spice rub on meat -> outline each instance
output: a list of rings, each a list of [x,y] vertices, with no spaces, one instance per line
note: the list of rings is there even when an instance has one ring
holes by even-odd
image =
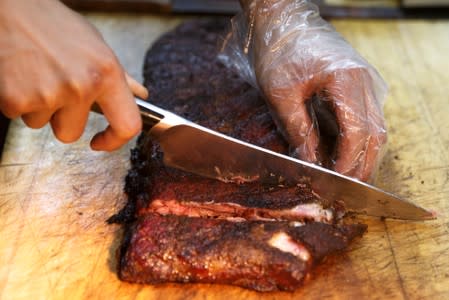
[[[296,227],[286,222],[270,222],[256,221],[234,222],[222,220],[169,215],[148,214],[139,218],[132,228],[133,233],[129,238],[127,249],[121,258],[120,277],[125,280],[140,283],[186,282],[232,284],[261,291],[286,290],[294,290],[303,282],[313,264],[331,251],[343,250],[353,238],[362,234],[365,227],[357,226],[337,226],[316,222]]]
[[[164,166],[160,147],[142,135],[131,155],[132,168],[127,175],[125,190],[129,199],[126,207],[109,221],[114,222],[125,222],[125,236],[120,253],[119,276],[122,280],[139,283],[188,282],[231,284],[262,291],[293,290],[301,285],[313,266],[328,254],[345,249],[353,239],[362,235],[367,227],[362,224],[340,224],[335,217],[340,213],[339,209],[317,197],[306,183],[267,185],[256,182],[241,184],[226,183],[202,177]],[[144,69],[145,84],[149,89],[152,103],[212,129],[274,151],[288,154],[288,145],[277,130],[265,103],[256,90],[243,81],[234,73],[223,66],[217,58],[221,36],[225,33],[226,19],[218,19],[213,21],[201,20],[187,22],[160,38],[147,53]]]

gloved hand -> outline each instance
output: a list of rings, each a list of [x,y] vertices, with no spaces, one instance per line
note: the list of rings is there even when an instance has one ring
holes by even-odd
[[[233,18],[231,31],[226,38],[221,56],[223,62],[235,68],[249,82],[260,89],[264,95],[275,119],[281,130],[292,147],[293,154],[301,159],[331,168],[340,173],[366,181],[372,176],[386,140],[386,132],[382,110],[382,106],[387,90],[385,83],[375,69],[367,62],[338,34],[332,26],[320,18],[317,7],[305,0],[242,0],[243,13]]]
[[[133,93],[143,98],[147,97],[146,89],[126,74],[112,51],[106,44],[98,31],[81,16],[72,11],[56,0],[0,0],[0,110],[9,118],[21,117],[30,128],[40,128],[49,122],[56,137],[63,142],[72,142],[78,139],[84,130],[92,103],[97,102],[110,124],[108,128],[94,137],[91,143],[93,149],[110,151],[118,148],[139,132],[141,127],[141,119],[137,106],[134,101]]]

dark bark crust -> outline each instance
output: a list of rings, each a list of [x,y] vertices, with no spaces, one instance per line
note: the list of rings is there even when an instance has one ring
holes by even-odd
[[[284,221],[233,221],[218,219],[155,214],[149,207],[154,200],[163,201],[171,200],[197,202],[231,203],[252,208],[268,208],[274,210],[291,209],[299,204],[320,202],[306,185],[276,186],[265,186],[258,183],[242,184],[228,184],[165,167],[162,163],[162,154],[158,146],[142,135],[131,153],[131,169],[126,178],[125,190],[129,200],[126,206],[116,215],[110,218],[108,222],[125,223],[125,235],[120,252],[119,277],[123,280],[140,283],[193,282],[231,284],[262,291],[293,290],[301,285],[313,265],[328,254],[345,249],[353,239],[363,234],[367,226],[360,224],[328,224],[307,220],[300,226],[296,223]],[[198,20],[185,23],[160,38],[147,53],[144,68],[145,85],[149,88],[152,102],[202,125],[229,135],[284,154],[288,153],[288,145],[277,130],[265,103],[256,90],[244,82],[235,74],[223,66],[217,59],[218,45],[226,27],[227,19],[210,20]],[[281,233],[285,234],[286,244],[293,245],[294,250],[279,249],[270,244]],[[311,254],[307,260],[294,251]]]

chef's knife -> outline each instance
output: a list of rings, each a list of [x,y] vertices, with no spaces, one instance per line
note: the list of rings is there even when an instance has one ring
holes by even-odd
[[[284,155],[232,138],[189,121],[179,116],[140,99],[136,99],[145,125],[151,138],[159,142],[164,154],[164,163],[169,166],[207,177],[227,182],[251,182],[256,181],[270,185],[282,185],[300,183],[306,183],[310,184],[314,192],[328,203],[339,201],[349,211],[375,216],[401,219],[416,220],[434,219],[436,215],[431,212],[399,197],[375,187],[313,164]]]

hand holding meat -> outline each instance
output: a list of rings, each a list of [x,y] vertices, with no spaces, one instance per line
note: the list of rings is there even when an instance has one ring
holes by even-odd
[[[316,6],[306,1],[281,0],[277,1],[242,0],[243,13],[233,19],[233,29],[227,37],[224,47],[224,61],[233,66],[263,93],[280,128],[292,147],[293,154],[301,159],[329,167],[340,173],[366,181],[371,177],[381,154],[382,147],[386,142],[386,133],[382,109],[382,104],[387,88],[379,74],[336,32],[332,26],[320,18]]]
[[[133,93],[146,99],[147,93],[145,88],[126,75],[110,48],[105,43],[98,31],[78,14],[70,10],[56,0],[31,1],[27,0],[0,0],[0,110],[9,118],[21,117],[27,126],[39,129],[49,122],[56,137],[63,142],[72,142],[78,139],[84,130],[90,108],[93,103],[97,102],[110,124],[104,131],[97,134],[92,140],[91,145],[93,149],[110,151],[118,148],[139,132],[141,127],[141,119],[133,97]]]

